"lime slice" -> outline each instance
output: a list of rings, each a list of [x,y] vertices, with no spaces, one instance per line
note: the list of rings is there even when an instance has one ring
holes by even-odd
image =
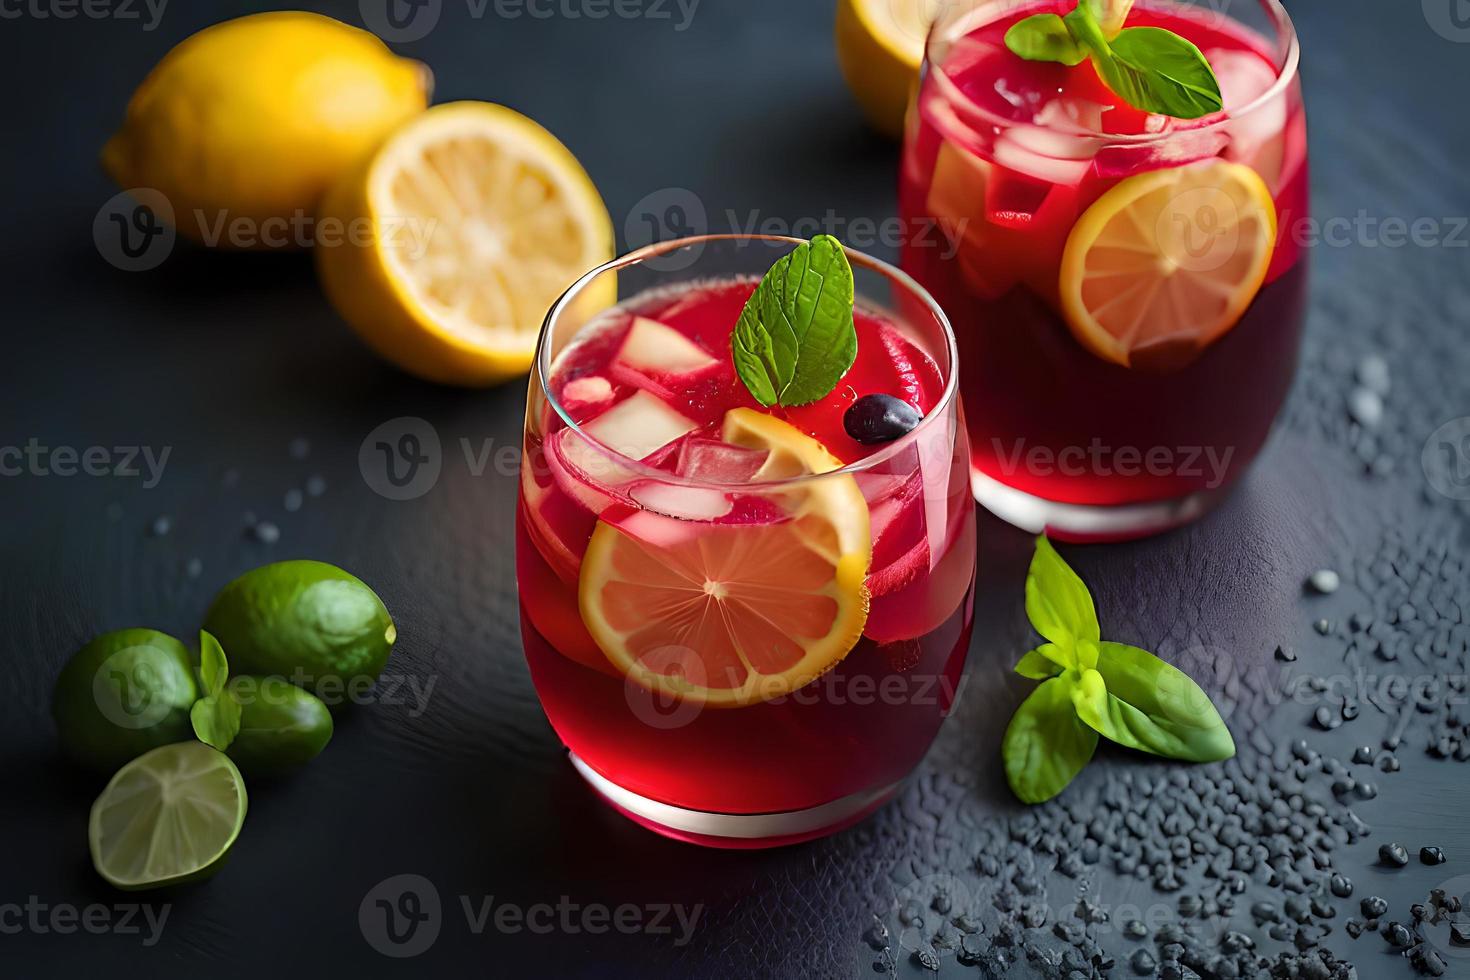
[[[247,808],[246,788],[238,768],[226,755],[202,743],[190,741],[166,745],[135,758],[116,773],[91,808],[89,842],[94,865],[103,878],[120,889],[137,890],[176,884],[209,876],[223,863],[243,824]]]

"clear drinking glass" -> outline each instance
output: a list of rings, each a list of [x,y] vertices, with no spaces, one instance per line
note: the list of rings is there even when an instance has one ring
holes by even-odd
[[[912,236],[900,264],[932,293],[952,320],[957,333],[976,499],[1012,524],[1073,539],[1129,538],[1192,520],[1234,483],[1263,447],[1289,388],[1298,358],[1307,292],[1307,262],[1296,233],[1308,216],[1309,178],[1297,39],[1289,17],[1276,0],[1254,0],[1228,5],[1139,0],[1127,26],[1162,26],[1195,41],[1220,79],[1226,112],[1198,120],[1176,120],[1131,109],[1102,85],[1092,67],[1026,62],[1005,49],[1004,31],[1023,16],[1071,10],[1073,0],[969,0],[945,6],[929,37],[922,83],[908,120],[901,176],[901,212],[910,226],[938,225],[937,236]]]
[[[578,771],[615,809],[670,837],[716,846],[761,847],[817,837],[856,821],[891,797],[934,739],[959,683],[971,632],[976,530],[965,433],[958,402],[954,340],[942,310],[907,274],[851,250],[860,356],[834,393],[811,407],[758,409],[730,367],[729,330],[759,279],[797,240],[754,236],[707,236],[651,245],[587,273],[551,308],[530,380],[517,526],[517,571],[524,647],[538,697]],[[896,386],[928,409],[912,432],[878,446],[860,446],[841,430],[843,410],[867,389]],[[588,309],[589,297],[611,295],[614,280],[625,299],[607,310]]]

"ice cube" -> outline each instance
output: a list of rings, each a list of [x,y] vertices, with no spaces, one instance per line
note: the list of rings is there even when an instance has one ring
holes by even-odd
[[[723,484],[737,484],[751,481],[769,456],[768,451],[735,446],[716,439],[690,437],[681,444],[679,458],[675,468],[677,473],[690,479]]]
[[[927,198],[927,208],[950,238],[956,241],[980,233],[985,222],[987,188],[992,172],[992,164],[946,140],[939,149]]]
[[[702,370],[716,364],[717,360],[684,335],[663,323],[646,317],[636,315],[617,356],[617,361],[643,373],[685,374]]]
[[[1277,78],[1275,70],[1256,54],[1246,51],[1223,49],[1212,49],[1205,54],[1215,72],[1220,87],[1226,113],[1231,116],[1250,106],[1275,85]],[[1244,159],[1264,144],[1281,136],[1287,120],[1287,105],[1284,91],[1239,118],[1232,118],[1225,128],[1236,144],[1236,152]]]
[[[994,153],[996,164],[1048,183],[1071,187],[1078,186],[1091,168],[1096,148],[1091,142],[1071,135],[1056,133],[1038,126],[1017,125],[997,137]]]
[[[685,520],[711,521],[727,515],[732,508],[732,502],[726,494],[713,489],[672,485],[656,480],[646,480],[635,483],[630,490],[630,495],[639,505],[652,512]]]

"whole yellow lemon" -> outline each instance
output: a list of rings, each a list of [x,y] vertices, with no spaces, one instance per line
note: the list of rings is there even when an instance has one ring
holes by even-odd
[[[394,55],[375,35],[324,16],[302,12],[275,12],[252,15],[214,25],[180,42],[150,73],[129,101],[125,123],[102,151],[103,166],[123,188],[151,187],[169,200],[179,232],[207,245],[234,248],[279,248],[310,244],[315,208],[328,187],[347,169],[376,147],[401,123],[427,107],[432,76],[423,64]]]

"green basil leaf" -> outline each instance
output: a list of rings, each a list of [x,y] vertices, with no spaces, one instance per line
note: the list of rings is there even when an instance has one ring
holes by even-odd
[[[241,706],[229,692],[221,692],[198,699],[191,708],[190,719],[195,735],[200,741],[222,751],[227,749],[240,730]]]
[[[1079,65],[1087,56],[1087,51],[1076,42],[1061,16],[1053,13],[1033,15],[1018,22],[1006,31],[1004,40],[1009,50],[1025,60],[1044,62],[1056,62],[1071,66]]]
[[[201,664],[200,671],[203,689],[206,695],[217,694],[222,691],[228,678],[228,662],[222,647],[214,636],[206,630],[200,630],[200,646]]]
[[[1125,28],[1110,44],[1111,59],[1100,59],[1099,72],[1110,88],[1135,108],[1185,119],[1194,119],[1222,111],[1223,100],[1216,77],[1203,53],[1190,41],[1168,30],[1152,27]]]
[[[1077,648],[1080,642],[1097,643],[1100,639],[1100,629],[1092,598],[1085,584],[1060,556],[1045,536],[1039,536],[1025,583],[1026,609],[1031,623],[1039,634],[1059,647],[1068,657],[1067,667],[1079,667]]]
[[[1018,799],[1029,804],[1041,803],[1059,794],[1092,759],[1098,740],[1098,734],[1079,720],[1073,707],[1070,691],[1072,684],[1066,676],[1049,679],[1038,686],[1016,711],[1007,728],[1002,745],[1002,755],[1008,782]]]
[[[1104,679],[1098,670],[1083,670],[1069,691],[1074,709],[1081,720],[1105,737],[1108,733],[1099,726],[1099,722],[1104,720],[1107,713],[1108,693]]]
[[[1111,39],[1120,32],[1133,6],[1134,0],[1087,0],[1091,7],[1092,12],[1106,38]]]
[[[1196,762],[1218,761],[1232,757],[1236,748],[1228,728],[1204,690],[1184,672],[1147,651],[1121,643],[1103,642],[1097,669],[1105,685],[1108,698],[1105,712],[1081,714],[1088,724],[1113,742],[1165,757]]]
[[[1016,673],[1032,679],[1045,680],[1060,674],[1067,665],[1062,658],[1062,652],[1053,644],[1045,644],[1024,655],[1014,668]]]
[[[732,335],[732,357],[738,376],[761,405],[797,406],[817,401],[832,391],[857,358],[857,339],[853,315],[855,287],[852,271],[843,246],[831,235],[819,235],[776,262],[746,303]]]

